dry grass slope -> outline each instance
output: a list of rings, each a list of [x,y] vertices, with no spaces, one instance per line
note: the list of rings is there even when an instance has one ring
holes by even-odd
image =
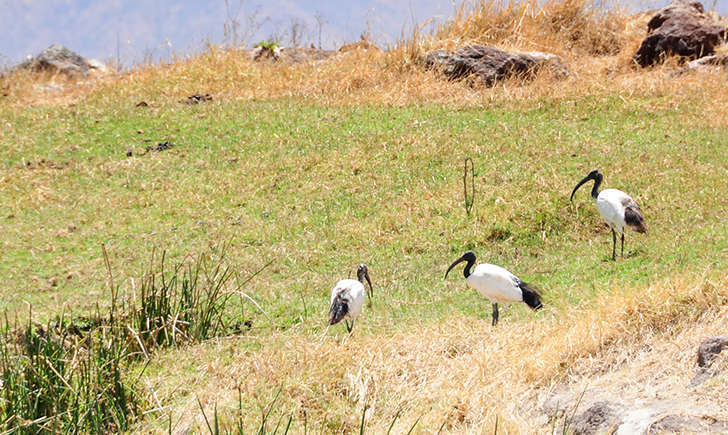
[[[297,97],[329,105],[356,104],[383,104],[399,106],[410,104],[443,103],[470,106],[480,106],[502,101],[528,105],[542,98],[554,99],[614,95],[626,98],[634,95],[649,96],[665,96],[667,104],[690,98],[715,97],[716,108],[711,117],[727,112],[722,73],[715,77],[684,77],[676,81],[666,74],[677,66],[673,60],[651,70],[640,70],[634,67],[631,58],[645,34],[649,13],[629,15],[618,9],[600,9],[589,0],[514,1],[482,0],[471,8],[464,3],[456,9],[453,17],[431,34],[421,33],[422,26],[388,51],[360,49],[344,52],[326,60],[300,64],[253,63],[245,52],[212,46],[205,52],[164,65],[142,67],[98,80],[69,83],[62,78],[19,72],[5,75],[0,81],[3,98],[10,106],[72,104],[81,101],[100,104],[143,101],[160,104],[175,102],[196,92],[211,93],[220,100],[256,100]],[[481,43],[516,51],[549,51],[562,57],[573,74],[565,81],[556,80],[546,71],[534,82],[523,83],[515,79],[487,89],[461,82],[447,82],[421,68],[422,56],[429,50],[440,48],[452,49],[469,43]]]
[[[723,317],[728,300],[728,278],[715,282],[703,277],[688,281],[673,278],[642,289],[612,289],[599,295],[593,304],[556,311],[533,322],[503,324],[491,329],[488,320],[456,317],[442,324],[391,336],[317,337],[309,335],[283,334],[272,338],[249,337],[223,341],[157,357],[146,381],[162,401],[176,399],[171,415],[182,416],[176,423],[176,430],[204,425],[196,400],[203,402],[210,416],[214,403],[226,418],[237,417],[238,389],[263,409],[280,388],[277,412],[294,415],[293,431],[301,431],[305,419],[312,429],[324,425],[347,432],[357,430],[361,414],[366,406],[368,427],[374,433],[384,433],[398,414],[393,433],[405,433],[418,418],[418,433],[431,433],[443,426],[446,433],[489,433],[496,426],[509,433],[541,432],[548,417],[540,413],[538,392],[587,374],[606,373],[619,368],[622,360],[613,356],[651,344],[646,337],[670,337],[693,328],[696,321]],[[259,414],[258,408],[242,409],[246,427],[254,427]],[[725,398],[728,386],[724,381],[713,388],[712,395]],[[675,355],[694,355],[694,349],[675,349]],[[171,385],[185,385],[181,389],[168,390]],[[259,350],[249,351],[260,339]]]

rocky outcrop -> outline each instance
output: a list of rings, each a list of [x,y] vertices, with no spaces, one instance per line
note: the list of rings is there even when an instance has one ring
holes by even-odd
[[[558,56],[552,54],[539,52],[517,53],[509,53],[495,48],[479,45],[472,45],[460,48],[451,53],[444,50],[437,50],[427,53],[425,60],[425,67],[429,69],[439,69],[448,79],[453,80],[471,76],[477,77],[488,86],[493,86],[497,81],[512,77],[532,78],[535,73],[544,68],[548,68],[559,77],[568,77],[568,71]]]
[[[81,56],[62,45],[58,44],[53,44],[38,54],[35,58],[30,58],[21,64],[16,68],[55,73],[60,73],[73,78],[82,77],[86,77],[90,74],[102,74],[108,71],[106,67],[103,63],[96,60],[89,60]]]
[[[715,48],[725,40],[726,34],[726,26],[715,20],[705,12],[702,4],[696,0],[676,0],[668,6],[658,11],[647,24],[648,34],[633,57],[634,61],[642,67],[650,66],[660,62],[667,56],[676,55],[692,59],[696,59],[714,53]]]

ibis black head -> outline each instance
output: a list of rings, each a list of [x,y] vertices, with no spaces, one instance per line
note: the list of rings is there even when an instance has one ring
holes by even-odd
[[[360,264],[357,268],[357,277],[359,281],[363,284],[365,283],[365,279],[368,284],[370,288],[370,298],[373,297],[373,289],[369,275],[367,266],[364,264]]]
[[[598,195],[598,189],[603,179],[603,175],[598,169],[593,170],[578,183],[573,190],[571,194],[570,201],[573,201],[573,197],[575,193],[578,189],[580,187],[587,182],[591,180],[595,180],[595,183],[591,193],[592,197],[596,199]]]
[[[446,272],[445,277],[446,279],[450,270],[458,264],[462,262],[468,262],[464,270],[464,276],[467,278],[470,274],[470,269],[476,260],[476,256],[474,252],[469,250],[465,252],[462,256],[453,262],[449,267]]]

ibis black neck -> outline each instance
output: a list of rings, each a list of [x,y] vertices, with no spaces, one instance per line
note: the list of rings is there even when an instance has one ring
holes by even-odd
[[[594,181],[594,183],[593,187],[591,191],[591,195],[594,200],[596,200],[599,194],[599,189],[602,183],[603,179],[602,173],[598,173],[593,177]]]
[[[368,267],[364,264],[358,265],[357,274],[358,281],[365,285],[368,283],[370,289],[369,296],[372,297],[373,295],[373,288],[368,272]]]
[[[471,274],[472,273],[471,269],[475,263],[475,259],[474,258],[470,258],[466,260],[468,262],[463,270],[464,277],[467,279]]]

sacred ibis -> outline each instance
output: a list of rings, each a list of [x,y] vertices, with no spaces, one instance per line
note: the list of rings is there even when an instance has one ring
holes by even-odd
[[[592,197],[596,203],[600,215],[612,232],[613,244],[613,252],[612,259],[616,261],[616,243],[617,239],[616,232],[621,233],[621,248],[622,258],[624,255],[624,233],[625,227],[629,227],[634,231],[641,233],[647,233],[647,228],[641,210],[637,203],[628,194],[616,189],[605,189],[599,193],[599,188],[603,180],[603,175],[597,170],[593,170],[576,185],[571,194],[570,200],[573,202],[573,197],[578,188],[590,180],[594,180],[594,184],[591,192]]]
[[[358,280],[346,279],[339,281],[333,289],[331,295],[331,302],[328,325],[335,325],[342,321],[340,320],[349,319],[345,321],[348,333],[351,333],[356,319],[360,314],[362,310],[364,301],[367,295],[364,285],[366,280],[369,286],[369,306],[371,306],[371,299],[373,296],[373,289],[369,275],[367,266],[364,264],[360,264],[357,269],[357,276]],[[352,320],[350,325],[348,320]]]
[[[498,303],[523,302],[535,311],[543,307],[540,296],[536,290],[528,284],[524,282],[504,268],[490,264],[478,264],[473,271],[472,268],[477,258],[473,251],[467,251],[462,256],[452,263],[446,272],[445,279],[453,267],[462,262],[467,262],[463,272],[468,286],[476,290],[492,303],[492,325],[495,326],[498,322],[499,315],[498,308]]]

